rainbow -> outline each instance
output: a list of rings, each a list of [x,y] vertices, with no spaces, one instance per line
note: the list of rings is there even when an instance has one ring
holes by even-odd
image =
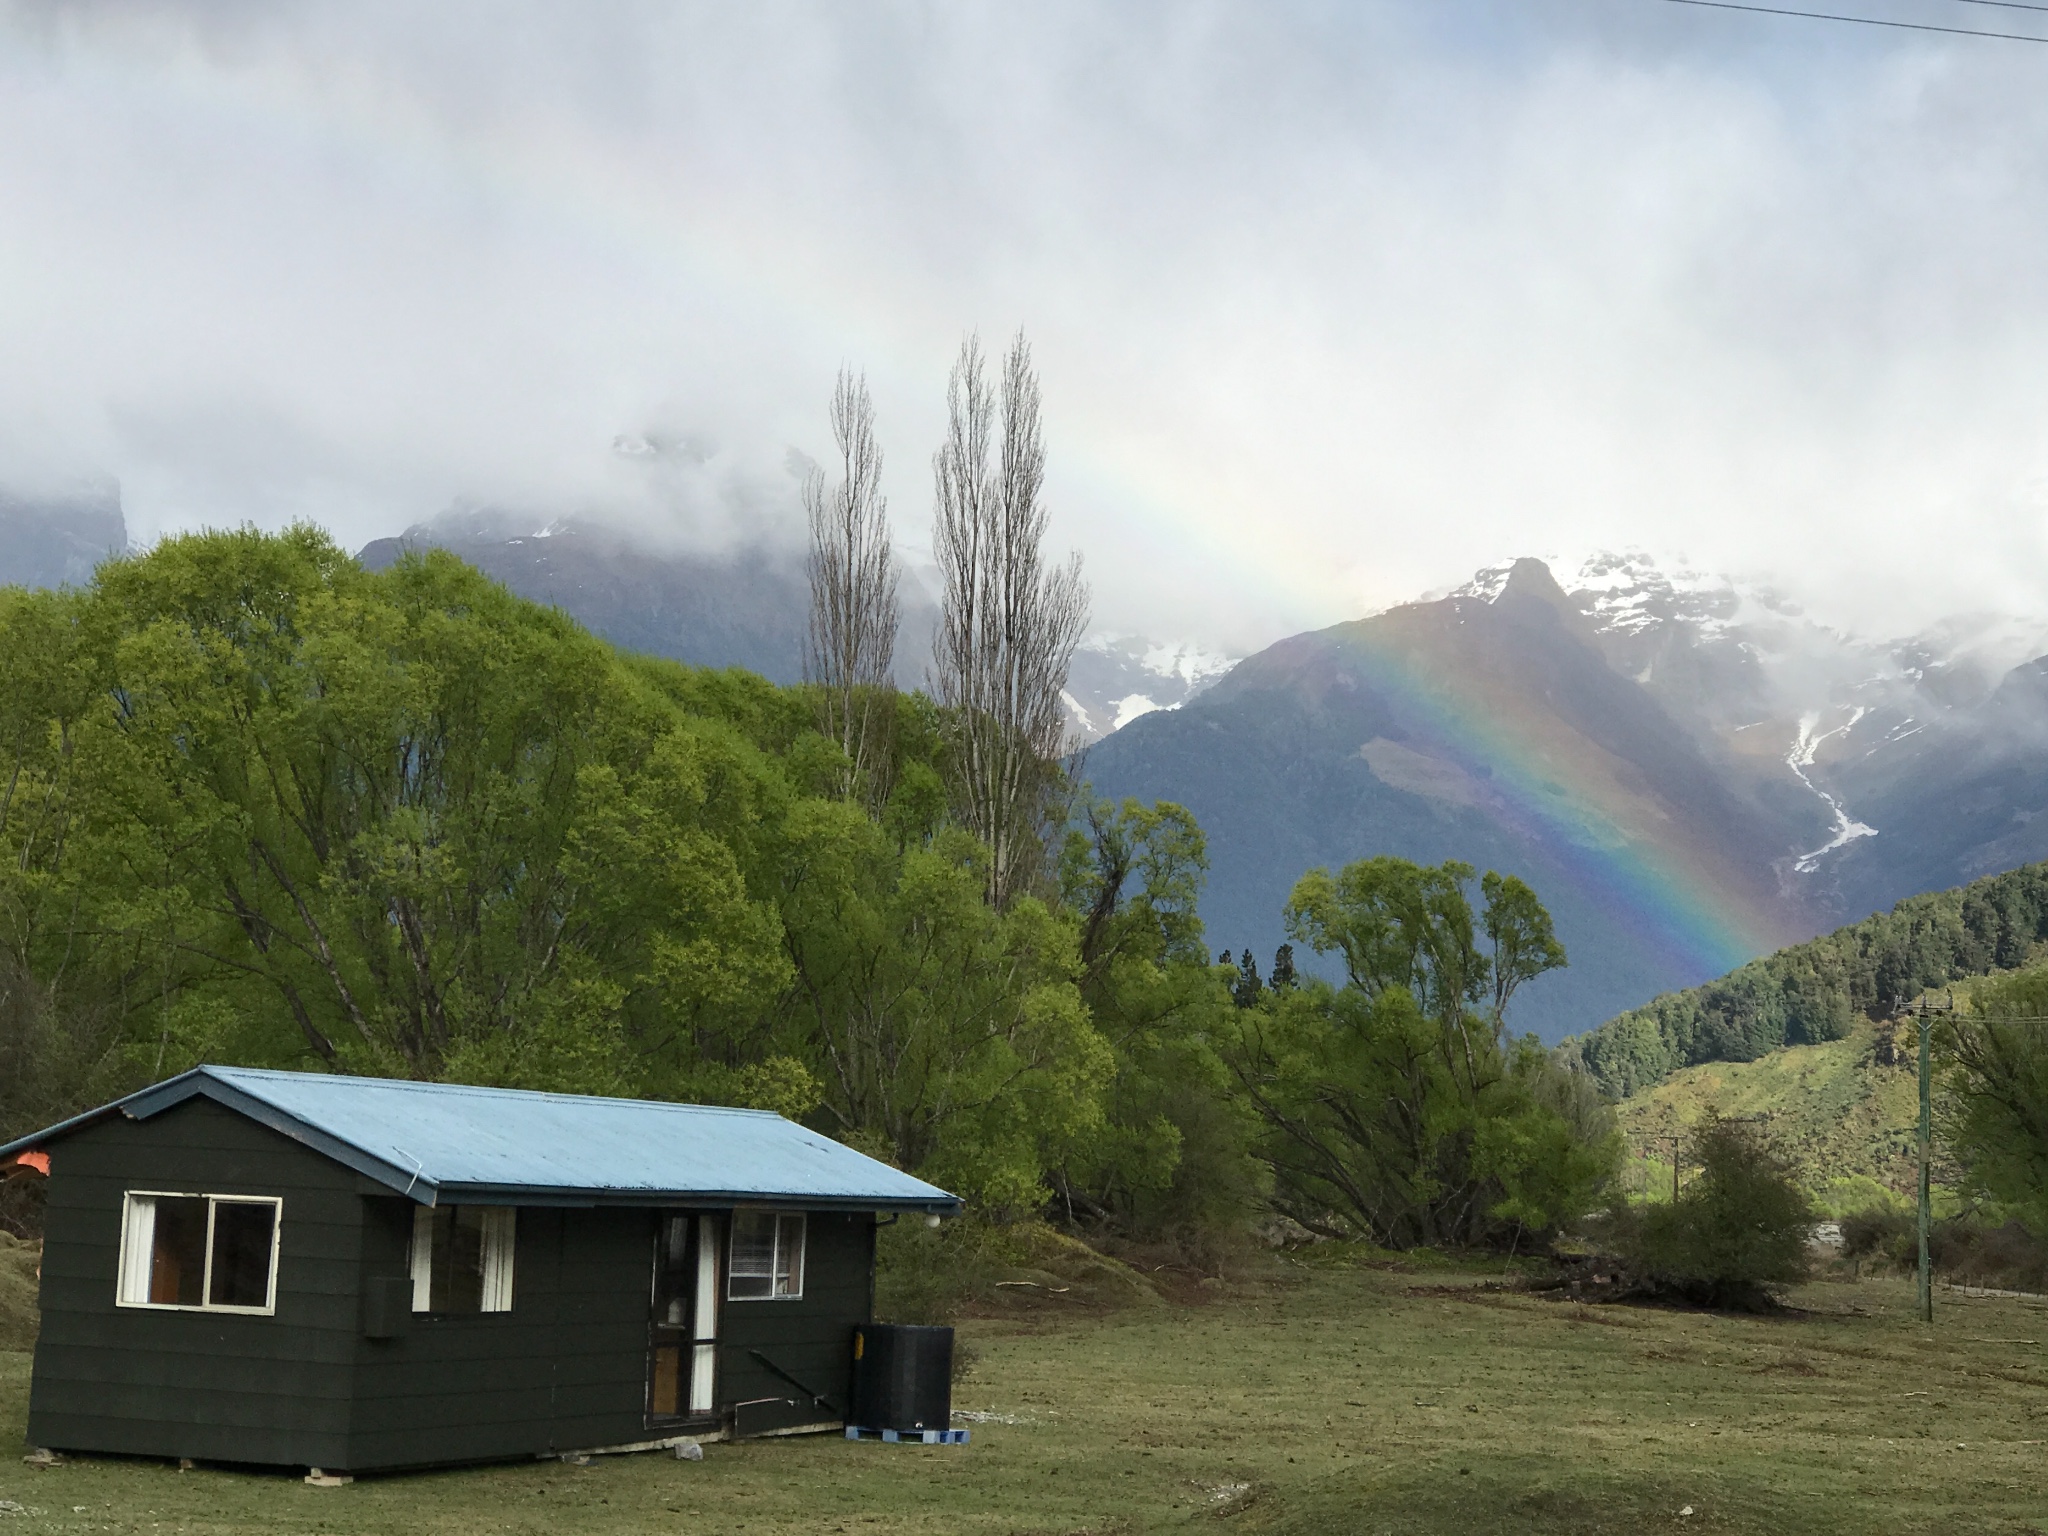
[[[1808,934],[1807,924],[1779,898],[1771,871],[1750,867],[1716,841],[1716,828],[1659,796],[1627,762],[1575,730],[1536,701],[1534,690],[1475,667],[1452,665],[1384,638],[1403,616],[1399,611],[1320,633],[1338,645],[1334,661],[1366,680],[1398,720],[1408,744],[1465,777],[1462,791],[1483,798],[1494,822],[1540,851],[1576,892],[1654,957],[1660,972],[1702,981]]]

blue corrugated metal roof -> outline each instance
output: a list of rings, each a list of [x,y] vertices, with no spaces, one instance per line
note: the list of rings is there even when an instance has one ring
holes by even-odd
[[[960,1208],[957,1197],[771,1112],[357,1077],[204,1066],[0,1149],[0,1157],[48,1142],[70,1129],[116,1112],[144,1119],[196,1096],[214,1099],[426,1204],[495,1200],[564,1203],[754,1202],[950,1211]]]

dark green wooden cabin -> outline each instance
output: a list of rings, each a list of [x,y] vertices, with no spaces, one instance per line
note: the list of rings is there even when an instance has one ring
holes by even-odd
[[[34,1447],[360,1472],[839,1425],[848,1400],[853,1329],[871,1319],[877,1216],[957,1212],[955,1197],[771,1113],[309,1074],[203,1067],[3,1148],[0,1164],[40,1153],[50,1163],[40,1309],[27,1438]]]

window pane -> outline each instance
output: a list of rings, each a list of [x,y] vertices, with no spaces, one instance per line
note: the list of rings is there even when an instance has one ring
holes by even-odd
[[[276,1207],[269,1203],[215,1201],[209,1304],[222,1306],[263,1307],[268,1303]]]
[[[198,1306],[202,1302],[208,1201],[201,1197],[157,1197],[148,1301],[164,1305]]]
[[[146,1304],[149,1300],[152,1270],[155,1197],[130,1193],[125,1197],[124,1228],[116,1299],[125,1304]]]
[[[412,1311],[417,1314],[429,1313],[432,1309],[431,1287],[436,1209],[422,1206],[415,1208],[411,1242],[409,1248],[409,1270],[412,1281]]]
[[[516,1210],[508,1208],[487,1208],[479,1212],[482,1240],[482,1266],[479,1309],[488,1312],[504,1312],[512,1310],[514,1257],[516,1242]]]
[[[731,1296],[772,1296],[774,1292],[774,1231],[776,1224],[772,1210],[734,1210],[733,1215],[733,1256],[731,1260]]]
[[[800,1298],[803,1288],[805,1217],[800,1214],[781,1217],[776,1280],[776,1295]]]
[[[438,1314],[475,1313],[481,1310],[484,1260],[484,1211],[474,1207],[439,1207],[433,1211],[434,1240],[432,1250],[431,1311]]]
[[[730,1249],[728,1299],[760,1299],[801,1295],[804,1217],[771,1212],[741,1211],[734,1214]]]
[[[656,1247],[652,1320],[658,1326],[685,1328],[689,1321],[690,1288],[695,1279],[696,1267],[690,1243],[691,1218],[678,1215],[663,1218],[659,1225]]]

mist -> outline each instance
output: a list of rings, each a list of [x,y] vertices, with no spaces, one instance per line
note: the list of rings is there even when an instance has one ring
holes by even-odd
[[[134,537],[208,524],[318,520],[352,547],[458,505],[612,521],[690,547],[795,539],[793,453],[826,459],[825,403],[841,363],[865,370],[878,406],[892,516],[912,556],[925,544],[947,369],[963,333],[1030,336],[1045,385],[1054,539],[1085,552],[1100,625],[1241,648],[1398,601],[1515,555],[1633,545],[1773,584],[1834,624],[1894,634],[1954,612],[2048,608],[2048,287],[2048,49],[1616,0],[1390,0],[1335,6],[37,5],[0,9],[0,486],[117,476]],[[1858,0],[1860,14],[1957,19],[1933,0]]]

